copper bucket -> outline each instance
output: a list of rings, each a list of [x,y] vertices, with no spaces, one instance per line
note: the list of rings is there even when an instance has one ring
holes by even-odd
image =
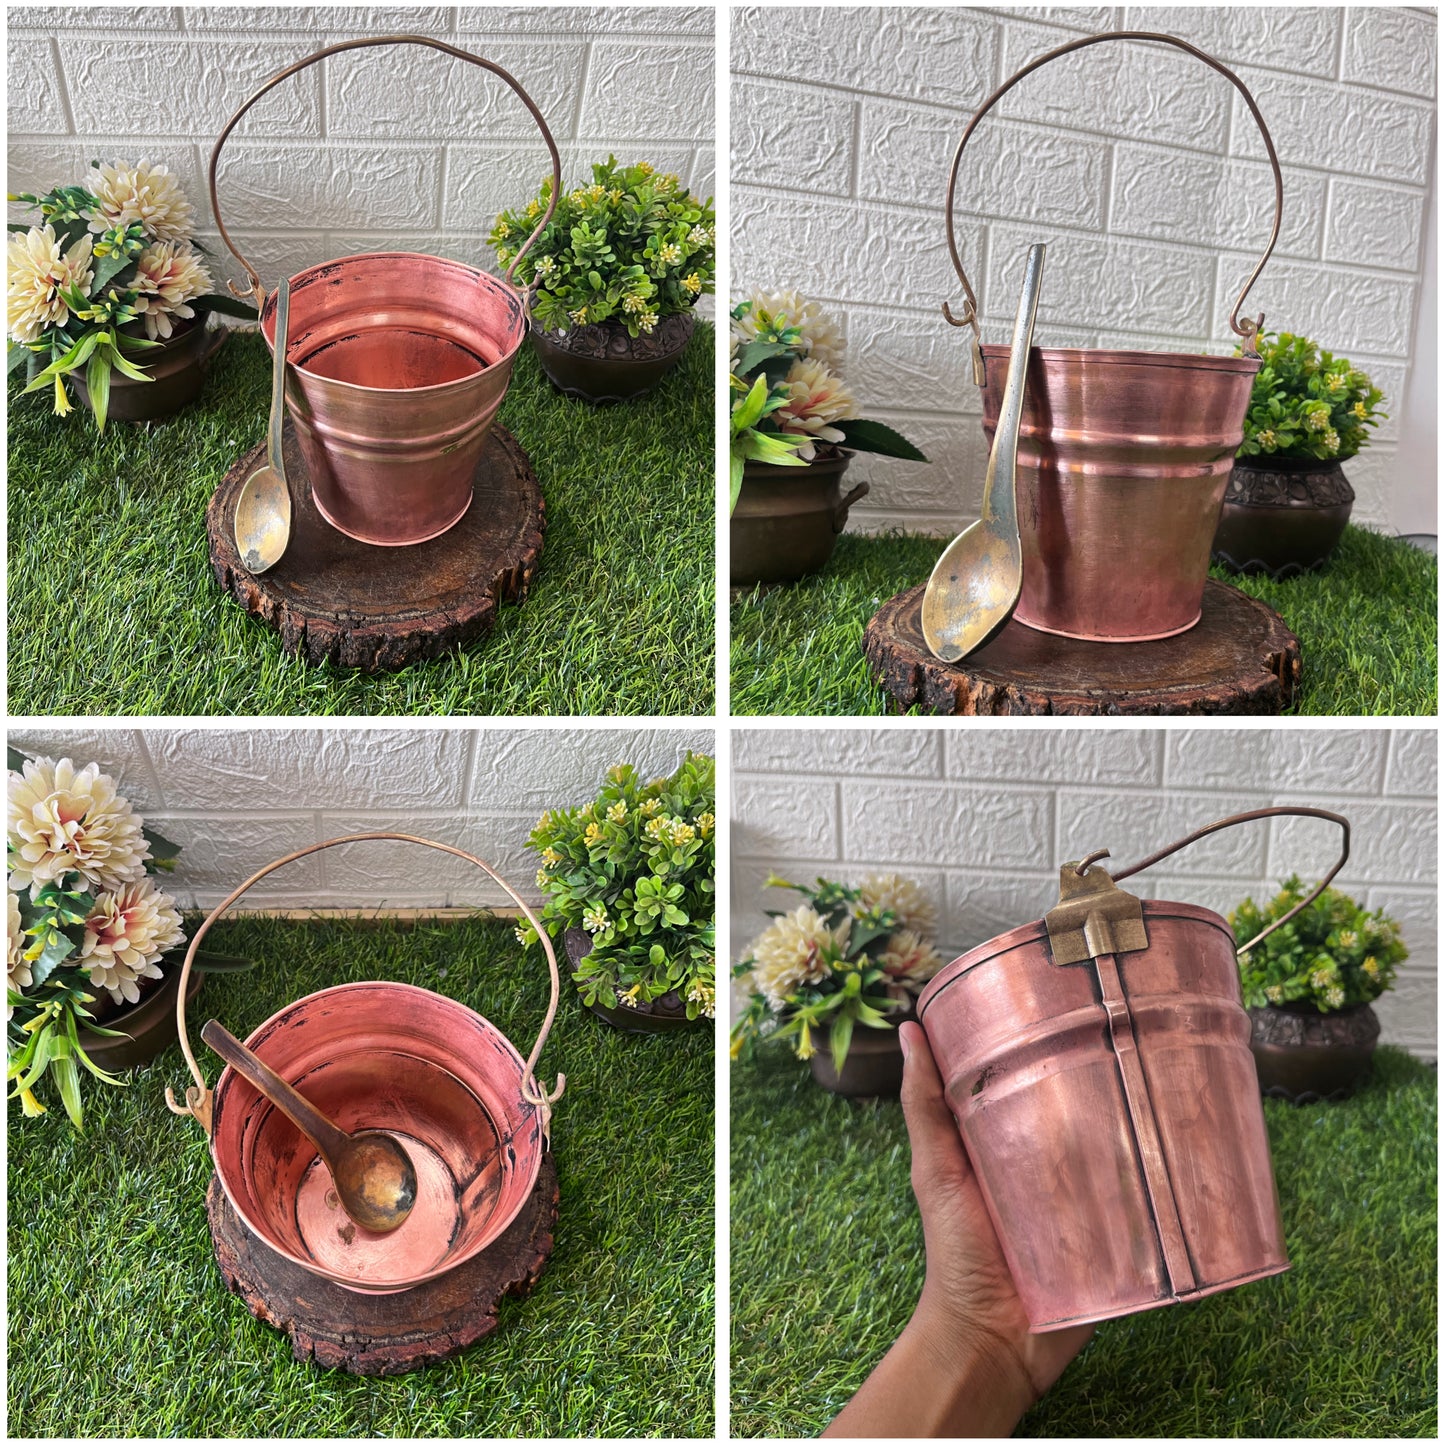
[[[210,154],[209,186],[218,232],[249,277],[264,336],[274,350],[275,302],[220,220],[216,171],[224,142],[246,112],[278,83],[324,58],[348,50],[395,44],[418,44],[476,64],[503,79],[521,99],[540,129],[552,159],[552,189],[548,207],[502,279],[461,263],[413,253],[358,254],[309,268],[291,278],[286,397],[318,511],[334,528],[361,542],[384,546],[414,545],[440,535],[460,520],[471,503],[475,470],[528,328],[527,295],[511,283],[516,267],[550,220],[560,191],[560,159],[552,136],[537,106],[510,73],[493,63],[429,37],[400,35],[356,40],[327,47],[272,76],[227,123]]]
[[[1061,869],[1061,901],[1044,919],[997,936],[952,962],[923,990],[917,1010],[1032,1333],[1043,1332],[1197,1299],[1289,1268],[1232,932],[1221,917],[1196,905],[1135,898],[1094,865],[1106,849]],[[1349,823],[1339,815],[1308,807],[1280,807],[1242,814],[1211,824],[1116,875],[1124,879],[1217,829],[1276,814],[1324,818],[1345,831],[1342,855],[1313,895],[1237,951],[1243,954],[1319,895],[1349,857]]]
[[[396,833],[366,833],[321,842],[270,863],[233,891],[204,921],[191,940],[182,971],[177,1009],[179,1037],[193,1078],[183,1105],[166,1089],[170,1110],[194,1117],[208,1135],[217,1179],[246,1228],[277,1254],[315,1275],[357,1292],[394,1294],[436,1279],[482,1252],[499,1237],[528,1201],[548,1147],[551,1108],[566,1084],[562,1075],[549,1093],[533,1073],[556,1012],[560,980],[550,941],[527,905],[485,862],[449,845]],[[417,1170],[417,1201],[406,1221],[391,1234],[373,1234],[352,1226],[337,1205],[329,1172],[312,1145],[285,1116],[228,1065],[211,1092],[190,1048],[185,1015],[186,986],[194,957],[210,927],[252,884],[288,863],[338,844],[372,840],[412,843],[446,852],[474,864],[506,890],[541,938],[551,971],[551,997],[542,1028],[526,1061],[495,1025],[453,1000],[413,986],[379,981],[335,986],[296,1000],[264,1023],[245,1040],[249,1048],[345,1131],[380,1128],[400,1140]]]
[[[1024,77],[1056,57],[1108,40],[1149,40],[1176,46],[1223,74],[1239,90],[1262,133],[1275,178],[1275,218],[1268,245],[1234,304],[1229,326],[1242,339],[1244,356],[1228,357],[1120,350],[1031,347],[1018,448],[1017,507],[1022,545],[1022,590],[1013,618],[1034,629],[1089,641],[1126,642],[1163,638],[1186,631],[1199,620],[1211,548],[1255,376],[1261,365],[1254,340],[1264,317],[1239,319],[1239,310],[1274,248],[1281,222],[1283,180],[1272,140],[1254,98],[1236,75],[1215,58],[1176,37],[1148,32],[1116,32],[1080,38],[1039,56],[991,93],[969,123],[954,154],[945,203],[949,251],[966,297],[961,318],[942,307],[949,322],[974,329],[974,376],[982,391],[984,429],[992,446],[1010,347],[981,344],[976,297],[963,267],[954,233],[954,199],[964,147],[983,116]]]

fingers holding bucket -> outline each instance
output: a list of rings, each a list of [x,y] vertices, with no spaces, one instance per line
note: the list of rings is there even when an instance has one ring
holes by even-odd
[[[956,1199],[958,1189],[969,1180],[972,1170],[945,1097],[942,1081],[921,1025],[910,1022],[901,1024],[898,1037],[905,1057],[901,1099],[912,1152],[912,1185],[927,1227],[929,1212]]]

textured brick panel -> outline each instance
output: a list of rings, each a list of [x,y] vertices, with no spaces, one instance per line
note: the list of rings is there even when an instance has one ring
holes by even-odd
[[[370,137],[392,140],[488,141],[535,138],[539,129],[518,96],[501,78],[448,56],[415,46],[361,52],[326,61],[328,135],[345,138]],[[515,39],[489,44],[485,58],[509,71],[533,99],[556,137],[571,137],[584,50],[580,43]]]
[[[1058,795],[1060,859],[1073,859],[1099,848],[1110,847],[1115,864],[1123,866],[1226,814],[1259,806],[1260,800],[1251,794],[1196,796],[1174,793],[1156,795],[1120,794],[1060,787]],[[1190,872],[1258,876],[1265,872],[1266,827],[1240,827],[1206,838],[1187,850]]]
[[[762,9],[744,6],[733,11],[731,67],[741,73],[806,81],[826,76],[833,85],[886,95],[901,95],[967,112],[975,108],[993,86],[999,44],[996,24],[988,17],[965,10],[900,7]]]
[[[7,23],[10,30],[27,31],[37,30],[53,34],[77,30],[132,31],[174,31],[180,27],[180,13],[175,7],[157,6],[119,7],[78,5],[56,6],[13,5],[7,8]]]
[[[259,31],[300,32],[317,36],[317,46],[371,33],[383,34],[414,33],[443,36],[448,33],[454,10],[444,6],[286,6],[232,7],[198,5],[185,7],[186,29],[195,32],[237,32],[249,34]]]
[[[1006,794],[995,788],[969,788],[931,784],[876,783],[860,778],[843,782],[844,856],[877,859],[882,867],[903,869],[904,865],[960,866],[966,862],[981,869],[1047,867],[1052,859],[1050,797],[1041,793]]]
[[[347,253],[347,248],[334,242],[326,233],[298,229],[282,235],[272,233],[258,234],[240,230],[231,230],[232,238],[258,273],[268,290],[274,290],[282,275],[294,276],[311,266],[321,264]],[[199,239],[211,250],[206,265],[219,290],[224,291],[226,278],[234,280],[240,288],[250,284],[241,265],[226,248],[219,237],[203,234]],[[264,428],[265,420],[264,416],[256,418],[258,427]]]
[[[625,136],[649,143],[660,140],[711,140],[715,133],[714,56],[711,44],[675,43],[648,45],[642,51],[633,43],[597,42],[592,46],[577,134],[582,137]]]
[[[1126,11],[1116,6],[1030,6],[1010,7],[1007,13],[1019,18],[1052,24],[1087,33],[1138,27],[1125,24]],[[1061,36],[1060,43],[1066,38]]]
[[[279,67],[275,49],[250,42],[109,39],[59,42],[77,133],[132,133],[141,136],[215,137],[230,117]],[[236,135],[262,135],[306,139],[320,136],[319,83],[315,70],[296,76],[257,102],[239,126]]]
[[[825,194],[851,194],[857,103],[835,92],[737,77],[731,83],[732,155],[752,183]]]
[[[948,325],[938,303],[925,315],[856,306],[831,308],[849,340],[843,369],[850,388],[871,416],[873,407],[905,411],[930,410],[951,413],[967,413],[976,420],[981,413],[979,390],[972,380],[970,332]]]
[[[845,480],[849,488],[857,481],[869,481],[871,491],[859,506],[918,515],[937,513],[955,518],[978,513],[989,452],[977,418],[897,416],[864,403],[865,414],[893,427],[921,449],[929,461],[922,463],[860,453],[851,464]]]
[[[1166,782],[1174,788],[1231,790],[1245,777],[1268,789],[1301,793],[1322,792],[1378,795],[1382,786],[1389,735],[1385,732],[1307,728],[1276,731],[1171,730],[1167,735]]]
[[[1412,729],[1402,728],[1391,731],[1385,791],[1389,794],[1435,798],[1438,793],[1438,766],[1439,738],[1434,729]]]
[[[711,7],[634,6],[594,7],[547,6],[538,8],[488,5],[463,7],[446,12],[455,16],[457,32],[462,35],[516,31],[587,36],[599,34],[654,34],[711,37],[715,32],[715,13]]]
[[[1431,890],[1408,890],[1386,887],[1372,887],[1363,901],[1370,910],[1383,909],[1386,915],[1400,924],[1403,938],[1410,950],[1410,959],[1406,966],[1416,970],[1434,966],[1437,955],[1438,904],[1436,894]]]
[[[1424,222],[1425,194],[1337,177],[1331,181],[1331,194],[1324,257],[1356,265],[1379,266],[1413,272],[1419,268]]]
[[[871,776],[939,777],[941,767],[943,737],[938,731],[918,729],[872,729],[782,730],[746,727],[732,732],[733,766],[739,776],[754,772],[790,772],[821,770],[850,774],[865,773]]]
[[[10,133],[31,134],[69,134],[70,128],[66,118],[52,48],[48,40],[10,40],[7,50],[9,70],[7,81],[7,126]]]
[[[1346,20],[1341,72],[1345,80],[1385,87],[1425,98],[1435,97],[1438,20],[1433,10],[1425,13],[1399,8],[1368,10],[1347,9],[1342,12]]]
[[[1395,988],[1372,1005],[1381,1023],[1381,1042],[1404,1047],[1420,1057],[1432,1060],[1437,1057],[1437,1041],[1434,1022],[1438,1015],[1438,985],[1435,975],[1415,976],[1398,974]]]
[[[162,799],[143,747],[136,731],[114,729],[61,729],[40,727],[8,732],[7,743],[30,758],[47,758],[53,761],[68,757],[79,769],[93,762],[99,765],[101,771],[114,779],[120,792],[131,804],[135,811],[145,817],[161,807]]]
[[[163,886],[185,906],[212,907],[254,872],[279,858],[319,840],[312,813],[280,812],[248,817],[229,810],[206,815],[170,816],[159,812],[152,821],[166,837],[183,846],[177,869]],[[267,903],[304,906],[314,902],[321,889],[323,876],[318,854],[294,862],[256,885],[245,897],[244,905],[253,908]]]
[[[956,781],[994,780],[1029,783],[1045,779],[1083,785],[1157,786],[1161,780],[1163,733],[1132,729],[1105,729],[1071,730],[1055,728],[1030,729],[1025,740],[1015,729],[968,729],[947,732],[946,775]]]
[[[758,777],[748,777],[735,780],[733,808],[734,832],[733,850],[738,856],[769,857],[784,860],[795,854],[817,857],[836,857],[838,853],[838,820],[837,785],[824,780],[810,787]]]
[[[1351,856],[1338,884],[1348,892],[1367,883],[1432,884],[1436,875],[1436,808],[1432,805],[1401,803],[1352,803],[1338,810],[1348,815],[1352,825]],[[1331,865],[1338,852],[1338,829],[1318,820],[1281,818],[1271,821],[1270,872],[1282,876],[1292,871],[1320,874]]]
[[[1127,8],[1125,28],[1166,32],[1188,41],[1226,62],[1248,64],[1269,55],[1272,65],[1329,78],[1333,77],[1344,9],[1277,5],[1266,7],[1210,7],[1132,6]]]
[[[786,889],[766,887],[766,880],[775,870],[774,862],[737,859],[732,869],[733,956],[741,956],[747,945],[769,922],[767,910],[793,909],[804,901],[801,896]],[[850,865],[831,860],[789,858],[785,868],[778,864],[776,871],[793,882],[811,883],[818,877],[843,878]],[[941,895],[941,874],[935,876]]]
[[[1389,516],[1391,495],[1398,479],[1395,447],[1390,445],[1373,445],[1345,463],[1346,474],[1356,493],[1356,500],[1351,515],[1351,523],[1380,526],[1387,531],[1394,530],[1386,525]]]
[[[1122,143],[1115,148],[1114,191],[1110,206],[1110,228],[1117,233],[1222,248],[1255,249],[1256,257],[1263,252],[1274,221],[1273,173],[1267,164],[1190,155],[1160,147]],[[1321,249],[1326,186],[1322,176],[1293,168],[1284,175],[1285,201],[1276,256],[1319,257]]]
[[[392,232],[333,232],[328,235],[326,247],[328,257],[392,251],[416,251],[458,261],[499,276],[505,273],[484,237],[491,223],[489,219],[476,230],[459,234],[419,233],[414,227]]]
[[[1038,920],[1058,899],[1058,872],[1012,876],[1002,874],[950,871],[946,877],[947,909],[940,948],[950,960],[1000,934]]]

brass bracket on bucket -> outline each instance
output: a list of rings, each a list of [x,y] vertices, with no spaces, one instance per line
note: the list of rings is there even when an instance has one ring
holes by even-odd
[[[1107,871],[1089,865],[1098,853],[1076,863],[1066,863],[1060,870],[1060,902],[1045,915],[1054,965],[1064,966],[1100,957],[1143,950],[1149,946],[1140,898],[1119,889]]]

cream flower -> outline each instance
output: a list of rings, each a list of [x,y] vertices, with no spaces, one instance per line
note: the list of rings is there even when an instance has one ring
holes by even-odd
[[[885,950],[879,957],[879,963],[890,978],[909,983],[921,983],[931,978],[943,964],[944,960],[939,952],[909,929],[901,929],[892,935]]]
[[[20,343],[34,342],[48,329],[65,324],[71,315],[59,292],[73,283],[84,294],[88,294],[92,278],[92,239],[87,235],[74,244],[62,255],[60,243],[50,225],[15,234],[8,244],[7,273],[7,327],[10,337]]]
[[[171,337],[173,317],[191,320],[196,314],[187,302],[212,290],[212,280],[204,265],[185,243],[162,242],[143,250],[137,261],[137,273],[132,285],[140,295],[134,307],[141,315],[148,337],[152,340]]]
[[[24,958],[24,942],[23,927],[17,893],[7,890],[7,980],[9,988],[18,992],[32,984],[31,968]],[[7,1005],[7,1020],[13,1016],[13,1006]]]
[[[137,979],[162,977],[157,961],[164,953],[185,941],[180,916],[168,895],[159,891],[148,876],[112,892],[101,894],[87,919],[78,964],[88,969],[91,984],[107,989],[115,1003],[138,1003],[140,996]]]
[[[700,1004],[700,1013],[706,1018],[715,1018],[715,990],[699,980],[695,980],[691,985],[687,994],[687,999]]]
[[[17,892],[77,871],[92,888],[112,888],[144,878],[144,864],[151,854],[142,832],[143,821],[117,793],[115,782],[93,763],[78,772],[68,758],[55,762],[41,758],[26,761],[22,773],[9,773],[8,843],[11,856],[9,886]]]
[[[744,342],[755,339],[761,327],[771,325],[799,327],[804,355],[835,369],[841,367],[844,350],[843,334],[816,302],[807,300],[794,290],[773,293],[755,289],[749,293],[750,309],[741,319],[732,323]]]
[[[794,363],[784,380],[789,393],[789,400],[772,414],[772,419],[783,433],[806,436],[811,439],[797,449],[797,455],[805,461],[814,457],[814,439],[833,443],[842,442],[846,435],[829,423],[858,416],[854,399],[840,378],[817,360],[803,359]]]
[[[194,213],[177,180],[164,165],[153,166],[146,160],[129,169],[106,165],[87,175],[84,183],[97,198],[99,205],[89,228],[94,232],[102,232],[113,226],[141,222],[147,236],[162,241],[185,242],[194,235]]]
[[[867,908],[890,908],[896,915],[899,926],[927,938],[937,936],[937,912],[933,903],[916,882],[896,874],[872,875],[864,879],[859,886],[862,904]]]
[[[783,1012],[788,996],[804,983],[819,981],[829,975],[831,967],[827,954],[835,948],[844,946],[851,928],[851,920],[845,920],[835,932],[812,908],[802,905],[792,913],[783,914],[753,943],[751,951],[753,960],[752,984],[765,998],[773,1012]]]

